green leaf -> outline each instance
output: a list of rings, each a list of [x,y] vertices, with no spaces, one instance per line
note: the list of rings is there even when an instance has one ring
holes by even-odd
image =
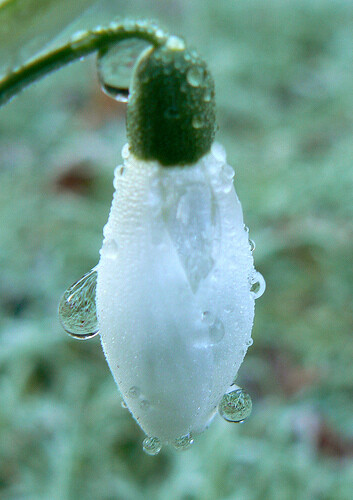
[[[0,74],[5,73],[22,64],[34,55],[56,36],[91,4],[96,0],[0,0]]]

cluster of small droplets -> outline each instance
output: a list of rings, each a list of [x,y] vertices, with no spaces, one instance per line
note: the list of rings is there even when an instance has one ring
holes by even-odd
[[[67,289],[64,293],[59,304],[59,318],[64,330],[73,337],[85,340],[97,335],[99,328],[96,309],[96,295],[97,271],[95,267]]]
[[[143,441],[143,451],[149,455],[156,455],[161,451],[162,447],[161,441],[156,437],[146,437]]]
[[[244,421],[251,414],[252,408],[252,403],[250,395],[242,389],[237,389],[232,391],[231,391],[224,395],[221,400],[218,407],[219,414],[226,420],[231,422],[240,423]]]

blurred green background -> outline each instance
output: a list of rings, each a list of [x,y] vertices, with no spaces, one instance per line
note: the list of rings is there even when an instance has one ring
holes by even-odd
[[[76,29],[106,22],[116,15],[156,17],[170,32],[184,37],[208,62],[216,82],[219,130],[216,139],[226,146],[229,163],[236,169],[235,183],[251,238],[256,241],[255,263],[267,282],[266,294],[257,301],[253,343],[239,372],[238,383],[252,393],[253,414],[244,425],[231,425],[217,418],[208,431],[199,437],[191,450],[180,454],[167,447],[155,458],[141,452],[142,432],[121,404],[121,399],[107,365],[97,338],[87,342],[76,341],[65,334],[57,320],[57,303],[65,288],[96,264],[113,192],[113,169],[121,160],[120,151],[125,142],[125,105],[112,101],[99,90],[94,58],[70,66],[40,82],[0,110],[0,498],[4,500],[68,500],[75,499],[120,500],[159,499],[184,500],[351,500],[353,488],[352,248],[353,128],[353,5],[351,0],[147,0],[97,2],[60,35],[65,38]]]

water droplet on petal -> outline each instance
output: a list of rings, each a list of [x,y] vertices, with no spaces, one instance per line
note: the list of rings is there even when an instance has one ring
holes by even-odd
[[[253,345],[253,339],[251,338],[247,341],[246,342],[246,346],[249,347]]]
[[[187,73],[186,77],[189,84],[194,87],[198,87],[202,85],[205,76],[205,72],[203,68],[199,66],[192,66],[187,72]]]
[[[121,403],[121,407],[125,409],[129,408],[128,407],[125,401],[123,400]]]
[[[249,244],[251,252],[253,252],[255,250],[256,246],[255,242],[251,239],[249,239]]]
[[[140,388],[136,386],[132,386],[128,391],[128,396],[133,399],[135,399],[139,397],[141,393],[141,392]]]
[[[146,437],[143,441],[143,451],[149,455],[156,455],[160,452],[162,447],[161,442],[157,437]]]
[[[245,420],[251,413],[252,407],[252,403],[250,395],[242,389],[238,389],[225,394],[222,398],[219,404],[218,409],[220,415],[226,420],[231,422],[235,422],[239,423]]]
[[[222,321],[218,318],[216,318],[213,324],[209,327],[209,331],[210,337],[212,343],[216,343],[220,342],[223,338],[225,334],[225,329]]]
[[[150,407],[150,402],[148,400],[142,399],[144,400],[141,400],[140,404],[140,408],[143,410],[148,410]]]
[[[260,273],[256,271],[253,275],[251,279],[251,286],[250,291],[255,299],[256,299],[262,296],[265,291],[266,287],[266,283],[263,277]]]
[[[226,164],[225,164],[222,170],[225,178],[230,181],[233,180],[234,176],[234,170],[230,165]]]
[[[78,339],[88,339],[98,334],[99,327],[96,310],[96,295],[97,271],[94,267],[90,272],[86,274],[79,280],[69,287],[64,293],[59,304],[59,318],[62,325],[66,332]]]
[[[190,432],[189,434],[182,436],[174,440],[173,445],[175,449],[182,451],[186,450],[191,447],[191,446],[194,442],[194,440]]]

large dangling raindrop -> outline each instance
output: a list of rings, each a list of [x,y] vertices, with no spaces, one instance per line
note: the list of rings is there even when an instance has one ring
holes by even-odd
[[[86,274],[65,291],[59,303],[59,318],[62,325],[66,332],[73,337],[78,339],[85,340],[93,337],[98,334],[99,328],[96,310],[96,295],[97,271],[94,267],[90,272]]]
[[[223,396],[219,404],[218,409],[220,415],[226,420],[230,422],[240,423],[250,416],[252,409],[252,401],[250,396],[247,392],[240,388],[227,393]]]
[[[133,69],[138,58],[143,51],[151,45],[144,40],[134,38],[122,41],[119,43],[101,51],[98,56],[97,63],[98,75],[102,90],[110,97],[120,102],[127,102],[129,97],[129,88]]]

